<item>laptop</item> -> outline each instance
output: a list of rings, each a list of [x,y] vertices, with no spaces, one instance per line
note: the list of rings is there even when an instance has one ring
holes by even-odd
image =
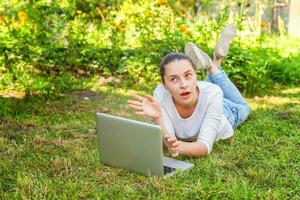
[[[139,121],[124,118],[98,112],[96,115],[96,124],[98,145],[100,156],[100,161],[105,165],[121,168],[148,176],[168,177],[179,171],[187,170],[195,166],[191,163],[190,163],[163,156],[163,148],[161,128],[159,126]]]

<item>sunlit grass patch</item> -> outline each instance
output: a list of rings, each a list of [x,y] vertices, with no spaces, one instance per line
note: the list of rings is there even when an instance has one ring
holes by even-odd
[[[195,159],[181,157],[178,159],[187,160],[195,164],[194,168],[186,172],[179,173],[169,179],[149,178],[122,169],[101,165],[96,141],[95,120],[95,115],[97,111],[150,122],[146,119],[138,116],[128,107],[126,102],[130,97],[130,92],[144,94],[149,92],[141,90],[131,90],[102,85],[89,90],[77,90],[69,91],[57,99],[48,99],[36,97],[24,99],[1,99],[2,104],[10,107],[2,115],[0,131],[0,153],[2,161],[0,165],[0,196],[5,199],[18,198],[67,198],[95,198],[106,199],[110,198],[141,199],[183,199],[208,198],[251,199],[256,198],[279,199],[299,199],[299,153],[300,142],[299,124],[300,116],[298,92],[289,92],[289,97],[285,92],[280,90],[274,93],[260,97],[248,98],[252,111],[248,119],[242,126],[235,130],[235,135],[228,140],[215,142],[213,153],[207,157]]]
[[[25,97],[25,92],[23,91],[7,90],[4,90],[0,92],[0,97],[5,98],[14,98],[21,99]]]
[[[282,94],[300,94],[300,87],[296,87],[294,88],[290,88],[282,90]]]
[[[270,108],[280,106],[291,105],[300,108],[300,88],[298,87],[292,87],[294,88],[285,89],[281,89],[281,90],[276,92],[272,91],[273,94],[269,95],[261,96],[256,96],[250,99],[248,99],[249,104],[252,109],[255,110],[259,108]]]

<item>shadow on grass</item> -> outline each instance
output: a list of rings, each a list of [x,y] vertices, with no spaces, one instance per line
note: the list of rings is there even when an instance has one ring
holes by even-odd
[[[19,140],[27,135],[36,131],[48,132],[52,130],[61,131],[69,129],[80,129],[80,127],[88,128],[86,127],[94,128],[94,120],[96,112],[108,112],[118,110],[118,107],[122,107],[126,102],[126,98],[124,95],[116,93],[96,92],[89,90],[76,90],[66,92],[64,95],[55,99],[48,99],[41,97],[26,97],[22,99],[12,98],[0,98],[0,103],[1,107],[0,112],[0,136],[10,139],[15,139]]]
[[[228,140],[217,142],[211,155],[205,158],[190,160],[197,166],[187,173],[183,173],[168,180],[150,179],[122,170],[103,166],[99,164],[99,158],[94,131],[88,131],[95,128],[95,112],[99,111],[130,118],[139,119],[126,106],[127,95],[112,91],[102,91],[79,90],[66,92],[64,96],[57,99],[48,99],[36,97],[28,97],[24,99],[9,99],[1,98],[0,102],[3,107],[1,121],[5,128],[1,126],[0,131],[0,150],[2,162],[0,164],[0,176],[3,183],[1,190],[6,194],[12,193],[15,189],[22,190],[24,195],[30,197],[43,192],[42,184],[51,188],[50,194],[60,195],[61,189],[70,194],[87,196],[97,194],[100,184],[105,195],[111,193],[117,193],[129,197],[132,193],[128,192],[139,186],[138,194],[147,193],[152,187],[154,197],[167,196],[171,193],[181,199],[199,190],[199,184],[204,189],[200,191],[203,196],[215,194],[216,187],[224,196],[231,197],[243,188],[247,189],[249,197],[254,197],[258,189],[261,196],[269,194],[271,188],[272,194],[276,197],[293,197],[298,194],[295,190],[298,184],[296,177],[298,172],[296,167],[300,157],[296,153],[299,149],[299,129],[300,111],[297,103],[270,104],[266,101],[253,100],[258,106],[243,125],[237,129],[234,137]],[[70,186],[70,181],[76,189],[76,193]],[[31,182],[35,183],[36,187],[32,188]],[[32,180],[27,182],[21,178]],[[12,133],[17,131],[22,131],[22,133]],[[83,130],[76,131],[76,127]],[[187,191],[183,194],[181,190]]]

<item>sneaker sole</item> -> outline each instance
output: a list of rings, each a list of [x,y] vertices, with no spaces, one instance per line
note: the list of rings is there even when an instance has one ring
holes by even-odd
[[[227,55],[229,50],[230,44],[236,34],[236,26],[233,24],[227,24],[229,25],[225,26],[220,36],[220,38],[216,45],[215,52],[214,51],[215,56],[222,57],[223,57]]]
[[[203,53],[205,52],[201,52],[201,50],[194,44],[190,42],[188,42],[185,46],[185,54],[189,56],[192,60],[195,66],[199,69],[200,69],[204,68],[205,64],[205,59],[204,61],[203,56],[201,56],[201,53],[205,54]]]

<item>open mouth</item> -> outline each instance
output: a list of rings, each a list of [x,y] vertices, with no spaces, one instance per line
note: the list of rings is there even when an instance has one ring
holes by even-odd
[[[180,96],[183,98],[188,98],[191,93],[192,92],[182,92],[184,93],[180,93]]]

